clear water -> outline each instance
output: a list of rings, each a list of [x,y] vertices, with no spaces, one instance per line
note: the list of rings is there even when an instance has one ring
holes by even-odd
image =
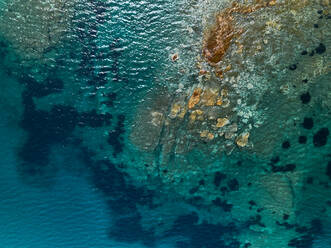
[[[187,247],[252,248],[269,247],[323,248],[331,246],[331,219],[330,182],[331,176],[330,137],[326,130],[330,128],[330,98],[327,93],[330,88],[329,52],[330,36],[326,26],[329,21],[328,6],[321,4],[309,6],[297,16],[312,15],[318,19],[317,11],[323,10],[318,28],[301,27],[303,36],[295,35],[290,22],[283,33],[274,34],[274,41],[263,55],[249,56],[238,70],[223,81],[237,78],[238,90],[236,94],[245,101],[253,96],[245,88],[249,83],[256,87],[253,94],[262,108],[257,111],[248,103],[243,110],[254,111],[250,121],[266,120],[266,125],[251,134],[254,145],[252,151],[232,146],[220,155],[214,148],[220,145],[202,140],[186,141],[196,129],[201,133],[207,125],[201,124],[191,130],[187,118],[168,129],[166,124],[161,131],[153,126],[148,116],[155,111],[171,112],[172,105],[203,82],[196,68],[203,44],[203,38],[209,23],[213,22],[215,13],[229,5],[228,1],[190,1],[150,0],[142,1],[84,0],[62,4],[55,0],[39,1],[1,0],[0,58],[0,247],[70,247],[74,248],[95,247]],[[254,33],[272,12],[238,20],[246,28],[256,23],[256,30],[245,32],[246,42],[254,48],[261,37]],[[317,51],[310,61],[299,54],[307,47],[307,51]],[[300,96],[309,91],[313,102],[301,104]],[[224,61],[234,60],[234,65],[241,63],[231,49]],[[284,81],[291,86],[289,96],[280,95]],[[186,148],[167,146],[172,143],[173,134],[176,141],[183,140]],[[308,117],[313,119],[313,127],[308,128],[301,122]],[[307,77],[312,81],[310,86],[295,83]],[[288,66],[293,60],[298,64],[294,75]],[[141,148],[149,142],[156,147],[151,150]],[[179,60],[175,62],[170,58],[178,52]],[[306,142],[298,142],[299,135],[307,138]],[[266,70],[271,63],[273,70]],[[285,141],[290,141],[289,149]]]

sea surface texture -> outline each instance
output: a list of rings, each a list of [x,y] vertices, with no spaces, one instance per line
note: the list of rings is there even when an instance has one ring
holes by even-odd
[[[0,248],[225,248],[331,248],[331,62],[330,57],[331,33],[330,24],[330,0],[0,0]]]

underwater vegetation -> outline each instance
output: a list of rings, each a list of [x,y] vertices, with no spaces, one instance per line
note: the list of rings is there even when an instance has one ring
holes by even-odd
[[[329,1],[260,0],[252,1],[180,1],[175,4],[165,1],[161,7],[152,1],[131,3],[108,1],[29,1],[32,7],[26,10],[24,2],[18,0],[10,2],[1,14],[0,35],[1,65],[21,86],[21,97],[17,104],[23,108],[18,124],[25,133],[25,139],[18,153],[20,163],[17,169],[23,181],[34,185],[42,177],[56,177],[56,172],[50,165],[51,154],[56,146],[72,146],[80,150],[79,154],[89,175],[88,179],[102,194],[110,211],[115,217],[109,231],[110,239],[131,243],[140,242],[149,247],[157,246],[158,240],[170,240],[177,236],[175,247],[219,247],[240,248],[291,247],[304,248],[313,247],[315,240],[327,233],[331,214],[330,200],[331,160],[330,147],[331,109],[330,58]]]

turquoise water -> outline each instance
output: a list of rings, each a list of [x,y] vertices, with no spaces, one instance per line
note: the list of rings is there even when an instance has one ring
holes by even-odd
[[[116,219],[122,216],[113,212],[113,207],[109,206],[107,198],[117,194],[125,194],[125,189],[118,193],[115,186],[114,192],[102,192],[107,186],[96,183],[89,166],[82,156],[80,148],[75,148],[74,141],[65,141],[61,138],[54,142],[56,133],[49,132],[39,138],[39,132],[46,128],[42,117],[34,122],[33,117],[26,116],[31,125],[35,125],[37,130],[26,128],[22,129],[22,116],[24,112],[24,99],[20,96],[29,84],[19,79],[23,70],[17,69],[19,61],[7,46],[7,40],[1,45],[5,55],[2,59],[1,72],[1,81],[4,88],[1,103],[1,137],[3,138],[1,148],[1,178],[0,241],[1,247],[140,247],[145,247],[142,242],[155,244],[155,240],[148,241],[146,237],[139,237],[139,230],[132,229],[125,233],[125,229],[119,229],[113,237],[110,233],[112,226],[116,227]],[[155,71],[165,62],[161,58],[169,56],[165,48],[175,46],[177,41],[170,34],[176,30],[175,15],[164,14],[173,12],[174,5],[171,1],[133,2],[108,2],[102,14],[102,2],[86,2],[76,5],[72,29],[74,29],[64,46],[55,51],[60,54],[55,68],[39,66],[35,61],[27,61],[28,66],[36,67],[42,78],[51,72],[52,76],[63,81],[67,90],[59,97],[50,95],[50,101],[42,102],[37,108],[50,109],[55,103],[67,106],[73,105],[85,111],[99,107],[98,101],[86,102],[91,95],[97,93],[98,81],[97,74],[107,73],[113,82],[107,90],[114,92],[117,100],[114,104],[114,118],[116,113],[133,112],[128,107],[140,100],[139,93],[145,94],[155,83]],[[33,156],[27,154],[24,160],[20,154],[24,145]],[[170,247],[164,243],[173,243],[173,241],[165,241],[156,242],[158,247]],[[104,16],[106,23],[99,20],[97,24],[95,19],[97,15]],[[32,131],[31,144],[24,144],[30,135],[26,131]],[[96,58],[96,53],[106,53],[104,58]],[[118,208],[126,208],[125,204],[119,200]],[[36,90],[43,96],[44,94],[32,85],[31,93]],[[93,30],[98,32],[97,37],[92,35]],[[85,54],[85,63],[80,57]],[[123,223],[129,226],[137,223]],[[133,202],[128,205],[134,204],[134,197],[130,196]],[[80,24],[84,29],[78,31]],[[124,218],[128,213],[124,209]],[[101,12],[95,12],[99,7]],[[39,101],[38,96],[33,101]],[[132,235],[130,231],[138,233]],[[62,128],[65,132],[66,125]]]
[[[83,248],[87,247],[238,248],[272,248],[277,247],[322,248],[331,246],[331,193],[330,90],[329,49],[330,41],[328,5],[318,4],[301,9],[295,5],[295,10],[275,13],[268,9],[242,17],[234,16],[239,26],[248,29],[224,57],[224,63],[214,67],[202,59],[203,38],[213,22],[215,15],[227,7],[230,1],[179,1],[161,0],[131,1],[95,0],[73,1],[10,0],[1,2],[0,49],[0,248],[36,247]],[[230,102],[230,110],[213,104],[212,108],[188,109],[180,104],[189,101],[193,91],[201,87],[205,93],[228,89]],[[215,112],[228,119],[224,133],[217,131]],[[249,131],[249,142],[240,146],[239,137]],[[213,75],[220,67],[225,73],[224,79]],[[241,43],[245,48],[243,57],[236,53]],[[224,68],[230,60],[232,68],[228,75]],[[263,50],[263,54],[252,54],[252,50]],[[269,28],[265,33],[261,31],[266,22]],[[203,114],[209,117],[198,121]]]

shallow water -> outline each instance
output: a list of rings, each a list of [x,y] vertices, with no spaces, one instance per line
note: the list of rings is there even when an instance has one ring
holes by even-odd
[[[285,1],[248,13],[226,13],[230,0],[198,1],[111,1],[70,1],[10,0],[1,2],[0,59],[0,143],[0,247],[196,247],[243,248],[277,247],[318,248],[331,246],[331,212],[330,192],[331,169],[330,138],[331,116],[329,51],[331,34],[327,27],[330,18],[329,7],[322,1],[313,1],[306,5],[290,0],[287,7],[280,5]],[[218,65],[213,65],[204,57],[205,36],[212,30],[215,16],[220,13],[234,19],[236,28],[245,30],[231,44]],[[187,103],[200,88],[201,96],[192,108]],[[218,117],[225,118],[228,122],[217,127]],[[248,140],[238,139],[248,133]],[[215,103],[221,96],[223,103]],[[219,77],[220,68],[224,76]]]

